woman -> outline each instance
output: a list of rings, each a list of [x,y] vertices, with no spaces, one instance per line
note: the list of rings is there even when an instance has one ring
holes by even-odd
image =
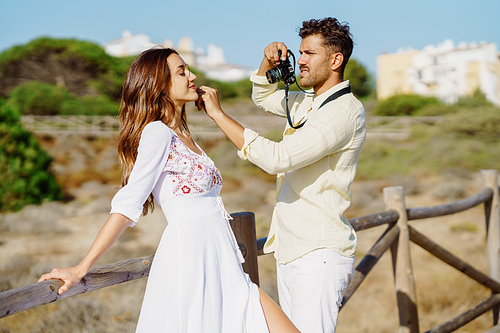
[[[169,222],[158,247],[150,273],[136,332],[273,332],[298,331],[274,302],[254,284],[242,270],[242,256],[227,220],[229,216],[225,210],[219,195],[222,184],[221,176],[211,160],[191,138],[186,120],[185,103],[199,100],[198,105],[205,101],[208,107],[219,104],[215,93],[205,94],[194,86],[195,78],[177,52],[171,49],[157,48],[148,50],[138,56],[129,69],[123,90],[120,117],[122,127],[119,138],[118,149],[123,167],[123,186],[113,198],[111,214],[83,260],[75,267],[54,270],[42,276],[39,281],[56,278],[64,281],[64,285],[57,291],[61,294],[80,281],[88,272],[92,266],[112,245],[128,226],[133,226],[139,218],[153,208],[153,196],[163,211]]]

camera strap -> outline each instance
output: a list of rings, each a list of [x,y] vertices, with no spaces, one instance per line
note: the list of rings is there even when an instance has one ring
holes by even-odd
[[[320,105],[318,109],[322,107],[326,104],[342,96],[351,92],[351,88],[352,87],[348,86],[336,92],[331,95]],[[288,85],[285,90],[285,95],[286,109],[288,122],[291,128],[298,129],[302,127],[305,123],[307,120],[296,126],[293,125],[288,107]]]

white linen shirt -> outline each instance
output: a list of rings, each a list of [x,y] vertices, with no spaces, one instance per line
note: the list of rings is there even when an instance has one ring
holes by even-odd
[[[273,142],[248,129],[244,129],[244,144],[238,154],[243,160],[248,160],[271,174],[277,174],[277,183],[276,198],[268,239],[264,247],[264,253],[275,252],[276,259],[284,265],[316,249],[328,248],[348,258],[355,254],[357,243],[355,231],[343,214],[351,203],[350,185],[354,179],[358,157],[366,136],[366,129],[364,109],[361,103],[352,93],[346,94],[318,109],[323,102],[332,94],[349,85],[349,80],[338,84],[317,97],[313,93],[289,92],[289,107],[294,126],[306,119],[308,120],[302,128],[295,130],[286,125],[283,140],[279,142]],[[277,90],[277,84],[269,84],[265,76],[258,76],[255,71],[250,79],[254,83],[252,97],[258,107],[276,115],[286,117],[284,90]]]

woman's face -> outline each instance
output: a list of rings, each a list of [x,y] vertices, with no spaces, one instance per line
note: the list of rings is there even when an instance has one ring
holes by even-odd
[[[179,55],[175,54],[171,54],[167,59],[168,64],[171,72],[171,81],[170,96],[176,105],[181,106],[187,102],[196,101],[198,97],[194,83],[196,77],[187,67],[183,60]]]

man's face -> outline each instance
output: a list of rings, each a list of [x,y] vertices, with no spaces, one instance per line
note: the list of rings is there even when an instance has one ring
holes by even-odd
[[[322,85],[332,74],[330,62],[330,58],[327,54],[327,51],[322,44],[323,37],[320,35],[310,35],[301,40],[300,51],[301,55],[297,63],[300,65],[300,79],[299,84],[304,87],[315,87],[318,85]]]

